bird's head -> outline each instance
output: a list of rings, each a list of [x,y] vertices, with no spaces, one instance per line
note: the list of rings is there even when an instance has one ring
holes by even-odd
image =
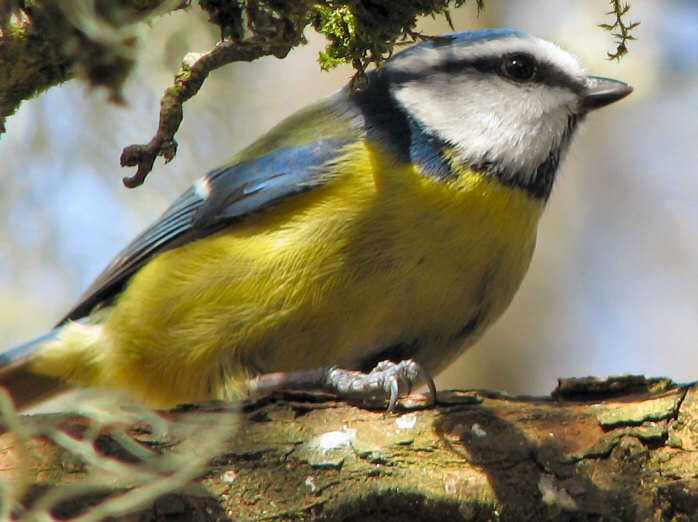
[[[454,150],[459,161],[474,168],[491,172],[505,182],[526,188],[537,196],[548,198],[559,160],[578,122],[588,112],[617,101],[630,93],[632,88],[619,81],[587,75],[575,57],[553,44],[525,33],[502,29],[493,29],[452,34],[425,41],[397,54],[383,66],[381,75],[398,107],[426,133],[445,143]]]

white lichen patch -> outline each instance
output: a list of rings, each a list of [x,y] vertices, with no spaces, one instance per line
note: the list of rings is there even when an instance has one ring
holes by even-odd
[[[484,437],[488,434],[487,433],[478,423],[474,423],[471,427],[471,431],[475,436],[480,438]]]
[[[414,413],[409,413],[396,418],[395,422],[399,430],[405,430],[414,428],[417,422],[417,415]]]
[[[300,445],[293,453],[299,460],[308,462],[312,467],[333,468],[340,469],[346,458],[355,458],[355,449],[353,445],[357,435],[356,429],[350,428],[345,425],[339,430],[325,432],[315,437],[306,443]]]
[[[319,490],[315,477],[311,476],[307,476],[304,482],[304,484],[310,493],[314,494],[318,492]]]
[[[542,496],[542,499],[545,504],[549,506],[555,506],[567,511],[576,511],[578,508],[575,501],[564,488],[560,487],[553,475],[547,474],[542,474],[538,484],[538,488]]]
[[[186,54],[182,60],[182,64],[187,67],[192,67],[203,55],[203,53],[190,52]]]
[[[234,483],[237,477],[237,473],[233,470],[229,470],[225,472],[224,472],[221,477],[222,482],[226,484],[230,484]]]
[[[328,451],[344,448],[350,446],[352,442],[356,437],[356,430],[347,428],[346,427],[341,431],[333,431],[322,434],[315,440],[316,444],[321,450]]]

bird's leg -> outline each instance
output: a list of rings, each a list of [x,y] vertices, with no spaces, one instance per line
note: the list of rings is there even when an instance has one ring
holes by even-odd
[[[252,393],[267,392],[276,390],[307,389],[321,390],[334,393],[343,398],[356,399],[374,399],[386,396],[389,400],[388,413],[393,411],[399,398],[410,393],[413,386],[421,380],[425,381],[429,389],[431,407],[436,401],[436,388],[433,380],[416,361],[410,359],[396,363],[387,360],[379,362],[369,373],[332,367],[321,368],[292,372],[280,372],[261,375],[250,381],[249,388]]]

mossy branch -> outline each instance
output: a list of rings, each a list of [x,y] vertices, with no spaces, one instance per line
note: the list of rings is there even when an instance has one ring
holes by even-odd
[[[104,87],[109,91],[111,101],[123,103],[122,88],[135,63],[136,41],[134,28],[137,24],[161,13],[181,8],[185,3],[181,0],[120,0],[116,2],[100,2],[96,0],[25,0],[11,2],[0,11],[0,134],[5,131],[4,123],[6,118],[14,113],[22,101],[35,96],[47,89],[76,77],[85,78],[90,85]]]

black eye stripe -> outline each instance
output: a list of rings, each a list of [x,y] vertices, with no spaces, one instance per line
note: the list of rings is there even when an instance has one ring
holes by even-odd
[[[505,56],[511,56],[526,53],[518,53],[514,52],[506,55],[472,59],[448,60],[436,65],[413,72],[405,70],[394,71],[390,72],[390,82],[398,84],[428,78],[433,74],[444,73],[449,74],[466,73],[470,70],[503,76],[502,67],[502,61]],[[569,89],[576,93],[584,93],[585,85],[550,63],[541,61],[537,63],[536,73],[532,81],[553,87],[560,87]]]

